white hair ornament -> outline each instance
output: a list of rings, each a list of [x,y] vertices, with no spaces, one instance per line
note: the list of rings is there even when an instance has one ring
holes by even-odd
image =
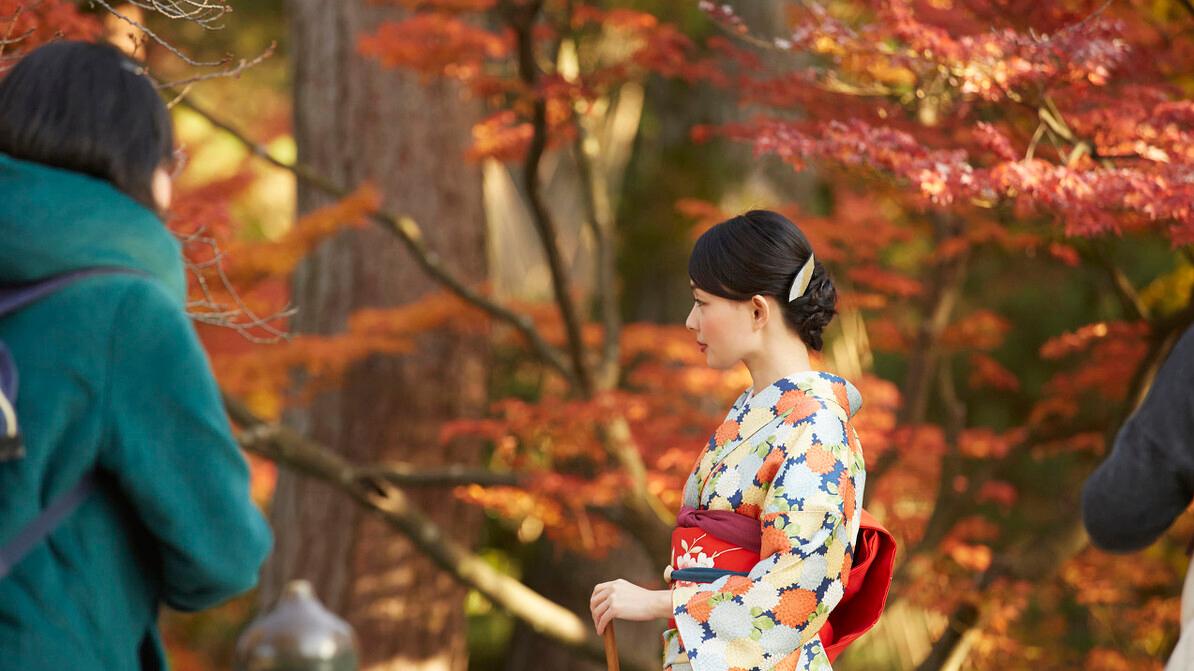
[[[811,251],[809,257],[796,275],[789,292],[788,301],[790,302],[803,295],[811,282],[815,266],[815,261],[814,256]]]

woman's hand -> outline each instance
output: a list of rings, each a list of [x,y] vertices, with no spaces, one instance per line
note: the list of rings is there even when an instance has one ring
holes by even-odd
[[[590,602],[591,613],[598,635],[603,635],[605,628],[615,618],[624,620],[643,621],[668,617],[671,613],[671,595],[669,590],[647,590],[622,579],[598,584],[594,589]]]

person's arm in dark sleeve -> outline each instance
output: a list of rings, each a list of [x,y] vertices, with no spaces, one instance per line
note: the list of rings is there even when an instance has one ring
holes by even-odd
[[[101,463],[111,473],[158,544],[164,580],[164,602],[179,610],[197,610],[215,605],[254,586],[272,542],[271,530],[249,495],[249,470],[231,431],[206,355],[187,316],[157,285],[141,281],[128,289],[118,314],[111,350],[111,370],[106,397],[110,442]]]
[[[1127,552],[1141,549],[1155,541],[1190,504],[1194,494],[1194,329],[1190,329],[1182,338],[1160,370],[1144,402],[1119,432],[1111,454],[1086,482],[1082,494],[1083,521],[1093,543],[1099,548],[1114,552]]]

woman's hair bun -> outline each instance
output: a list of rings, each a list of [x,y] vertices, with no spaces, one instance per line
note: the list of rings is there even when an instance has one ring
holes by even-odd
[[[788,297],[797,274],[813,254],[810,243],[796,225],[779,213],[763,210],[754,210],[720,223],[706,231],[697,241],[689,260],[689,274],[695,286],[709,293],[729,299],[743,301],[757,295],[769,295],[778,298],[785,323],[809,348],[819,351],[823,346],[823,332],[836,313],[836,290],[825,265],[815,260],[813,274],[805,293],[789,302]]]

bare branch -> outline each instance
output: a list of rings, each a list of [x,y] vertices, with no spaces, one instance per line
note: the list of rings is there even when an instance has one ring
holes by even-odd
[[[604,660],[604,648],[588,626],[571,611],[535,592],[519,581],[502,573],[452,540],[408,500],[402,491],[386,480],[363,476],[362,471],[336,453],[298,434],[286,426],[266,423],[232,397],[224,395],[225,406],[232,420],[242,427],[239,439],[244,449],[302,473],[329,483],[345,493],[364,508],[378,515],[392,527],[411,541],[420,551],[461,584],[477,591],[490,601],[540,634],[579,651],[593,660]]]
[[[278,328],[274,324],[290,317],[296,312],[290,306],[268,316],[260,316],[245,303],[223,267],[224,255],[213,238],[204,235],[201,229],[190,234],[178,236],[184,245],[203,245],[211,250],[211,257],[204,261],[195,261],[189,258],[184,259],[188,270],[194,278],[203,298],[197,301],[191,301],[187,306],[189,316],[197,322],[233,329],[248,340],[258,344],[270,344],[289,339],[289,333]],[[209,272],[214,272],[216,280],[224,292],[232,301],[232,305],[227,305],[217,299],[210,285]],[[265,332],[265,337],[258,336],[257,332]]]
[[[230,4],[223,2],[211,2],[207,0],[153,0],[149,2],[142,0],[126,0],[129,4],[158,13],[171,20],[183,20],[195,23],[209,30],[221,30],[223,26],[216,23],[233,11]]]
[[[97,4],[104,8],[109,14],[141,31],[155,42],[169,51],[189,65],[196,67],[222,67],[232,60],[230,54],[220,61],[197,61],[189,57],[179,49],[153,31],[142,23],[113,8],[106,0],[87,0],[92,4]]]
[[[257,56],[251,59],[241,59],[237,65],[217,72],[207,73],[165,83],[155,82],[155,87],[159,89],[171,89],[181,87],[188,87],[199,82],[220,78],[237,77],[246,70],[255,66],[274,55],[277,43],[272,41],[267,49]],[[178,98],[185,97],[188,89],[183,89]]]
[[[411,217],[381,210],[369,214],[372,221],[400,239],[426,273],[454,294],[497,320],[512,327],[526,339],[532,351],[545,363],[574,384],[578,382],[575,373],[562,353],[544,339],[530,318],[486,297],[460,280],[445,267],[437,254],[427,247],[420,227]],[[349,196],[349,191],[333,182],[302,162],[288,163],[276,158],[265,148],[249,139],[236,128],[188,98],[184,98],[180,103],[196,113],[243,144],[251,153],[277,167],[287,170],[305,183],[333,197],[342,198]]]
[[[6,47],[18,44],[24,40],[34,32],[33,27],[14,39],[13,35],[17,22],[25,9],[25,5],[18,5],[13,15],[7,18],[9,25],[4,37],[0,42],[0,63],[2,61]]]
[[[171,88],[212,79],[238,76],[244,71],[272,56],[276,48],[276,43],[272,43],[260,54],[250,59],[242,59],[234,65],[228,66],[235,59],[230,53],[219,61],[199,61],[192,58],[152,30],[142,22],[116,9],[106,0],[87,0],[92,4],[98,4],[111,15],[135,28],[190,66],[208,68],[224,68],[218,71],[190,77],[166,84],[155,82],[157,88]],[[159,13],[169,19],[190,21],[208,30],[219,30],[224,26],[215,24],[233,9],[227,3],[204,0],[142,0],[129,2],[133,6]]]

